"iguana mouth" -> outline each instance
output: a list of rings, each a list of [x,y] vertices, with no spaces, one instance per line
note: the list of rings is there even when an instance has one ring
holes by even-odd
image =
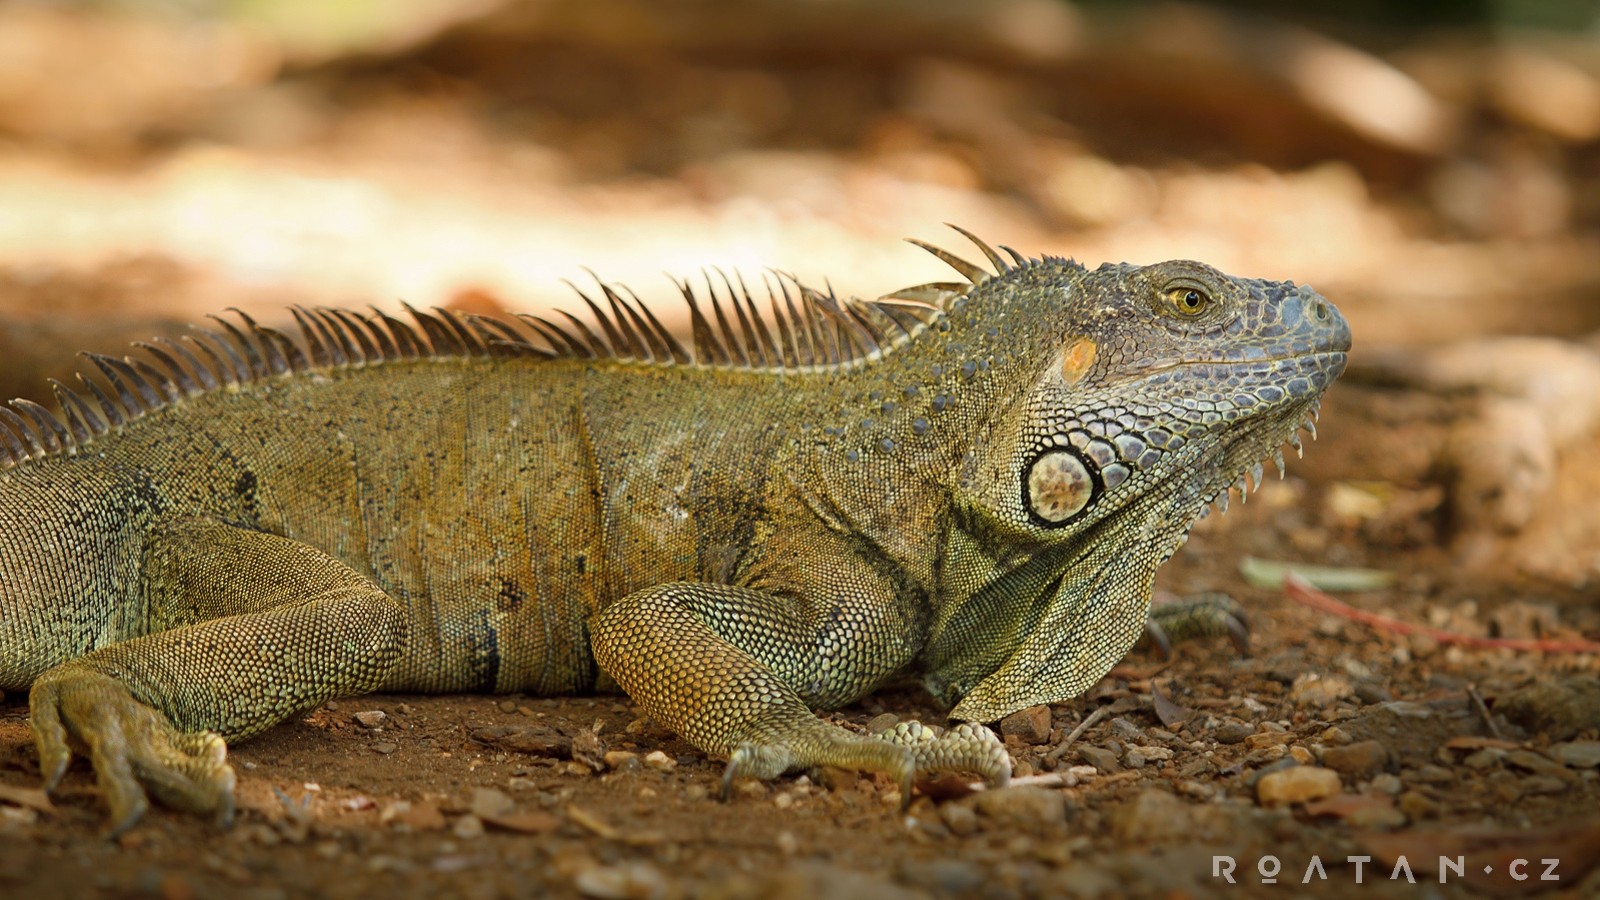
[[[1134,377],[1139,378],[1179,370],[1203,368],[1238,368],[1269,365],[1276,363],[1326,363],[1331,372],[1328,377],[1329,383],[1342,373],[1348,359],[1348,346],[1344,349],[1327,349],[1299,354],[1290,354],[1249,359],[1224,359],[1186,360],[1158,364],[1134,373]]]

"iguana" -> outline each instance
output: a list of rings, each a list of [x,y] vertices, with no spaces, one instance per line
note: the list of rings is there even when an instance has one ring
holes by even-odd
[[[1350,330],[1333,306],[1307,286],[1232,278],[1197,262],[1099,266],[998,252],[966,232],[995,272],[918,241],[965,276],[867,301],[841,299],[783,276],[769,280],[765,315],[739,278],[683,290],[693,333],[687,348],[636,298],[602,283],[590,323],[575,316],[495,318],[413,310],[411,324],[381,312],[295,309],[295,338],[243,315],[123,358],[89,356],[102,377],[54,387],[61,414],[22,399],[0,409],[0,689],[26,689],[44,782],[53,790],[76,751],[90,758],[117,834],[144,814],[149,795],[178,808],[230,817],[234,779],[225,748],[334,697],[376,691],[573,693],[622,688],[650,715],[708,752],[728,755],[727,777],[767,778],[819,763],[893,774],[909,799],[913,773],[954,767],[1003,781],[1011,763],[986,723],[1030,705],[1073,698],[1097,682],[1140,637],[1156,568],[1182,544],[1196,516],[1297,438],[1346,360]],[[815,716],[906,677],[920,681],[960,724],[944,736],[912,723],[881,736],[858,736]]]

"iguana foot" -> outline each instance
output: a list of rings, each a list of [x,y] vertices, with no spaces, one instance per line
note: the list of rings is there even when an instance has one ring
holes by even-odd
[[[734,780],[743,777],[771,779],[791,770],[821,766],[884,773],[898,781],[902,809],[909,805],[917,778],[943,772],[968,772],[982,777],[992,787],[1004,786],[1009,780],[1012,762],[1001,741],[992,731],[980,725],[961,723],[942,735],[918,722],[902,723],[875,735],[862,737],[819,722],[819,727],[799,739],[778,743],[742,743],[733,750],[723,777],[723,799],[727,798]]]
[[[65,773],[74,750],[84,753],[91,761],[110,814],[107,837],[115,838],[136,824],[148,807],[147,795],[153,795],[165,805],[194,813],[213,813],[221,826],[231,823],[234,810],[235,773],[226,761],[226,742],[215,732],[183,733],[174,728],[165,715],[137,701],[122,683],[106,674],[66,665],[42,674],[30,691],[30,719],[36,738],[45,791],[54,791]]]
[[[1239,655],[1247,656],[1249,652],[1249,633],[1248,622],[1242,605],[1227,595],[1220,593],[1203,593],[1183,598],[1153,602],[1146,621],[1146,634],[1139,646],[1154,645],[1163,657],[1171,657],[1173,643],[1208,637],[1228,637]]]

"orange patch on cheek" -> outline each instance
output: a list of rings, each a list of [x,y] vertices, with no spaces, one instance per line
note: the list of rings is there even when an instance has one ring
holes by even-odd
[[[1090,338],[1080,337],[1072,340],[1064,347],[1061,368],[1061,374],[1064,381],[1068,386],[1078,384],[1093,365],[1097,354],[1097,346]]]

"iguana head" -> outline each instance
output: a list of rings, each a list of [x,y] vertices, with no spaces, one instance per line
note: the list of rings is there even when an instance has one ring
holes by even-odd
[[[1194,521],[1215,500],[1224,505],[1230,488],[1261,479],[1264,459],[1282,464],[1281,446],[1299,444],[1297,433],[1315,414],[1320,395],[1344,369],[1350,329],[1333,305],[1310,288],[1288,283],[1233,278],[1199,262],[1175,261],[1146,266],[1108,265],[1090,271],[1062,259],[1024,262],[976,283],[952,312],[957,326],[996,354],[996,376],[1019,381],[1016,393],[995,393],[975,446],[949,484],[974,545],[998,561],[943,630],[956,649],[935,666],[929,685],[956,702],[955,717],[986,722],[1032,704],[1066,699],[1087,690],[1129,650],[1143,628],[1154,570],[1181,545]]]

